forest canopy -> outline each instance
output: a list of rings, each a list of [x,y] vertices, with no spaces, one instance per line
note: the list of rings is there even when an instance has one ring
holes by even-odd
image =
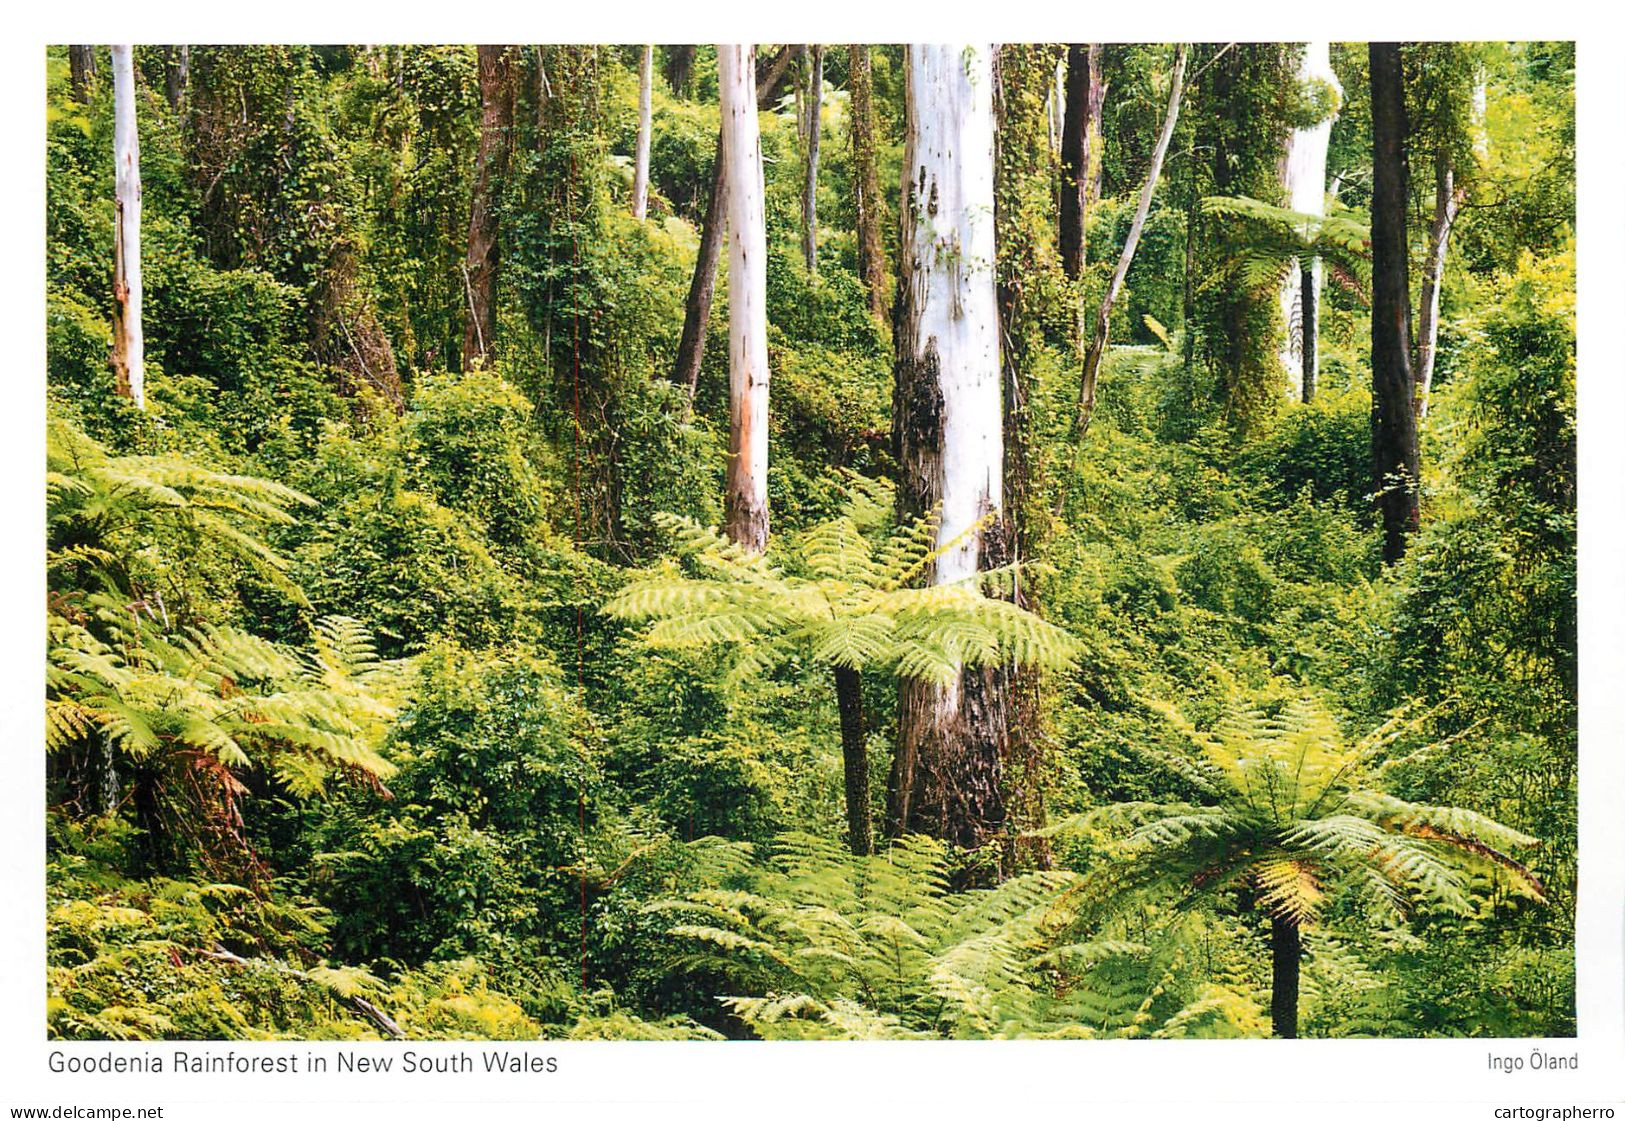
[[[47,1031],[58,1039],[835,1039],[1573,1035],[1577,845],[1574,44],[1319,43],[60,46],[46,52]]]

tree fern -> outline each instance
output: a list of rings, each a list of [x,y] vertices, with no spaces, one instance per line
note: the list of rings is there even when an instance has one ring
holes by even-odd
[[[846,765],[849,845],[861,855],[872,847],[859,673],[874,672],[946,684],[956,679],[962,668],[1010,663],[1060,669],[1071,662],[1077,645],[1070,635],[1010,602],[988,594],[996,573],[944,585],[909,587],[950,544],[937,546],[935,515],[892,530],[876,543],[863,528],[875,521],[874,496],[863,491],[847,513],[795,537],[777,558],[744,551],[714,530],[671,515],[656,515],[676,545],[678,555],[651,568],[603,606],[605,615],[646,625],[641,638],[656,649],[729,648],[736,654],[731,676],[742,681],[797,653],[833,671],[841,711],[843,756]]]
[[[1418,906],[1458,914],[1470,913],[1477,886],[1490,884],[1539,900],[1545,899],[1542,883],[1506,850],[1534,846],[1537,840],[1470,810],[1412,804],[1367,787],[1383,754],[1412,719],[1404,712],[1360,741],[1346,743],[1335,721],[1313,697],[1299,696],[1274,713],[1233,702],[1211,729],[1197,729],[1171,706],[1157,706],[1197,749],[1191,757],[1147,751],[1203,794],[1204,804],[1132,802],[1103,808],[1051,827],[1051,833],[1085,830],[1103,841],[1105,858],[1090,871],[1081,894],[1106,910],[1127,900],[1159,897],[1184,908],[1234,892],[1271,921],[1277,990],[1271,1015],[1278,1035],[1296,1034],[1296,1003],[1281,996],[1296,990],[1303,932],[1319,925],[1333,898],[1353,896],[1375,922],[1399,922]]]

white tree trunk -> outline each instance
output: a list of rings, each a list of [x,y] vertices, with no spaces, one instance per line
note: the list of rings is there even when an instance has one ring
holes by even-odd
[[[646,217],[649,163],[652,123],[652,75],[653,45],[644,45],[640,73],[639,126],[637,135],[633,192],[633,212],[636,219],[642,221]]]
[[[966,579],[1008,557],[1007,531],[1000,514],[1003,498],[1003,444],[999,331],[995,285],[993,47],[986,44],[913,45],[906,47],[907,115],[899,285],[902,303],[895,338],[897,369],[893,423],[899,458],[899,512],[908,516],[940,507],[939,554],[930,577],[937,585]],[[892,832],[925,832],[967,847],[981,844],[1003,828],[1002,759],[1009,738],[1005,686],[997,670],[962,671],[948,686],[904,679],[899,688],[898,741],[889,782],[888,821]]]
[[[754,49],[751,45],[725,44],[717,46],[730,247],[728,284],[730,347],[730,448],[726,502],[726,530],[733,541],[756,552],[765,549],[769,523],[767,493],[769,376],[766,339],[766,254],[764,180],[754,80]]]
[[[1325,214],[1326,166],[1330,135],[1336,112],[1311,127],[1295,130],[1288,138],[1281,165],[1281,179],[1287,209],[1318,216]],[[1312,343],[1306,348],[1304,341],[1305,297],[1311,302],[1308,311],[1312,323],[1317,317],[1322,271],[1318,257],[1306,274],[1300,269],[1292,268],[1280,291],[1281,308],[1287,327],[1279,356],[1289,375],[1294,399],[1303,399],[1306,367],[1316,362]],[[1328,83],[1341,97],[1341,86],[1331,66],[1328,42],[1309,42],[1296,75],[1300,82],[1318,81]]]
[[[904,216],[902,268],[909,289],[907,334],[915,363],[924,371],[935,365],[941,400],[941,434],[936,468],[942,520],[937,539],[948,548],[934,566],[937,584],[966,578],[978,570],[982,534],[974,529],[980,518],[1002,506],[1003,440],[1000,401],[1000,359],[994,269],[992,49],[989,45],[912,45],[908,48],[907,211]]]
[[[131,45],[116,45],[111,48],[115,100],[114,145],[115,166],[114,335],[114,369],[119,392],[130,397],[137,408],[144,409],[144,337],[142,327],[141,230],[141,190],[132,53]]]

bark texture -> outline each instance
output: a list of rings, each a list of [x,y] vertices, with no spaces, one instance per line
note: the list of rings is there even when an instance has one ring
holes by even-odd
[[[114,45],[111,50],[115,106],[114,139],[115,174],[113,365],[117,393],[130,398],[138,409],[144,409],[144,355],[141,220],[142,197],[132,52],[130,45]]]
[[[908,46],[905,214],[900,262],[893,428],[899,466],[898,507],[904,517],[940,509],[939,555],[928,579],[938,584],[967,579],[1009,553],[998,520],[1003,504],[1003,449],[997,304],[994,284],[992,46],[949,44]],[[1003,831],[1005,814],[1001,777],[1008,720],[997,670],[965,672],[947,686],[904,680],[899,687],[899,732],[888,789],[888,826],[893,833],[922,832],[973,848]]]
[[[851,130],[858,274],[868,290],[870,312],[878,320],[885,321],[888,317],[886,262],[881,233],[883,197],[880,192],[876,167],[876,139],[870,49],[864,45],[850,45],[849,50],[849,109],[851,116]]]
[[[82,105],[88,103],[97,75],[95,47],[90,45],[70,45],[69,50],[70,76],[70,87],[74,101]]]
[[[1369,47],[1373,155],[1372,232],[1372,440],[1373,472],[1384,536],[1383,557],[1388,564],[1403,558],[1409,535],[1419,527],[1419,456],[1410,352],[1408,260],[1406,230],[1405,113],[1399,44],[1373,42]]]
[[[843,756],[849,846],[854,855],[865,856],[873,853],[873,834],[871,810],[869,800],[869,769],[865,740],[865,719],[863,705],[861,676],[857,670],[838,666],[833,669],[837,695]]]
[[[1066,60],[1065,105],[1061,136],[1061,185],[1059,235],[1063,267],[1068,278],[1077,279],[1086,264],[1086,222],[1088,208],[1098,189],[1098,166],[1100,162],[1100,116],[1106,91],[1100,73],[1101,44],[1070,44]]]
[[[769,528],[767,489],[769,376],[766,339],[766,251],[764,181],[754,81],[754,50],[748,45],[726,44],[718,46],[723,145],[727,182],[728,221],[731,228],[729,290],[730,368],[730,434],[724,523],[730,539],[753,552],[765,549]]]
[[[190,45],[170,45],[163,47],[166,97],[173,112],[180,113],[184,106],[189,81],[190,61]]]
[[[705,348],[721,250],[728,223],[727,218],[728,181],[723,140],[719,131],[716,156],[713,163],[711,190],[704,216],[695,267],[685,305],[684,322],[671,380],[686,387],[691,402],[694,396]],[[768,91],[760,87],[757,92],[757,107],[762,108]],[[787,47],[780,57],[788,61]]]
[[[512,53],[508,46],[478,46],[481,124],[471,202],[467,251],[463,268],[468,311],[462,348],[462,365],[465,370],[487,362],[495,347],[495,294],[499,263],[499,194],[507,172],[513,122]]]

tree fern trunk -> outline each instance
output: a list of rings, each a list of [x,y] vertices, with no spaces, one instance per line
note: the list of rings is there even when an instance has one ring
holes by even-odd
[[[1321,276],[1321,262],[1317,259],[1302,261],[1300,265],[1302,297],[1302,374],[1301,401],[1306,404],[1313,401],[1317,389],[1318,375],[1318,304]]]
[[[845,790],[849,845],[854,855],[867,856],[873,853],[872,817],[869,797],[869,770],[865,741],[865,720],[863,707],[861,676],[857,670],[836,665],[833,670],[838,703],[845,778]]]
[[[1271,1016],[1273,1033],[1280,1038],[1298,1038],[1298,1006],[1302,952],[1301,931],[1297,924],[1287,919],[1276,917],[1271,920],[1272,973]]]

